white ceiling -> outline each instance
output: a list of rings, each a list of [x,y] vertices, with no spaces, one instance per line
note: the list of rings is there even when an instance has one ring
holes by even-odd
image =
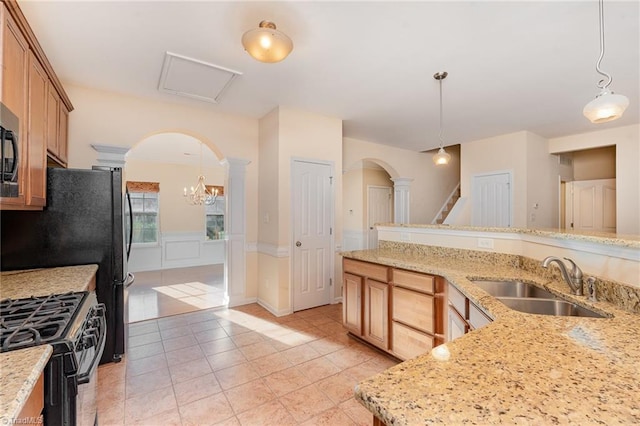
[[[92,1],[18,1],[61,81],[164,101],[195,105],[217,111],[259,118],[278,105],[315,112],[344,119],[344,136],[423,151],[438,146],[438,84],[432,77],[435,72],[448,71],[450,76],[443,82],[445,145],[450,145],[526,129],[548,138],[640,122],[640,1],[605,1],[606,53],[602,67],[613,75],[612,89],[629,97],[631,104],[622,120],[595,126],[582,117],[582,107],[597,94],[595,64],[598,54],[598,5],[596,1],[534,1],[348,2]],[[158,92],[157,87],[166,50],[242,72],[217,105]],[[273,64],[258,63],[242,50],[241,35],[264,19],[271,20],[294,40],[294,50],[284,62]]]

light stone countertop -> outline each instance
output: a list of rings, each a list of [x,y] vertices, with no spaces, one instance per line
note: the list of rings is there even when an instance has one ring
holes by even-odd
[[[529,235],[551,238],[561,240],[571,240],[601,244],[621,247],[640,248],[640,235],[634,235],[600,232],[545,228],[538,229],[516,228],[482,227],[450,225],[421,224],[376,223],[377,227],[426,229],[458,231],[467,231],[497,233],[507,233]]]
[[[0,273],[0,299],[16,299],[25,298],[33,296],[46,296],[52,294],[58,294],[72,292],[86,291],[90,282],[98,269],[98,265],[86,265],[29,270],[25,271],[7,271]]]
[[[35,347],[0,353],[0,424],[13,424],[9,421],[16,418],[30,394],[38,378],[43,371],[52,351],[52,347],[48,345],[41,345]],[[0,299],[16,299],[72,292],[86,291],[98,268],[97,264],[76,266],[4,272],[0,273]]]
[[[569,296],[567,284],[510,265],[508,256],[501,262],[433,254],[418,255],[391,249],[378,249],[342,253],[344,257],[371,262],[443,276],[490,316],[495,322],[446,344],[451,357],[446,361],[439,361],[428,353],[402,363],[382,373],[360,382],[355,389],[355,398],[387,425],[446,424],[565,424],[640,424],[640,315],[625,311],[608,302],[589,302],[583,297]],[[472,283],[469,278],[517,279],[536,283],[552,292],[611,317],[607,318],[561,317],[525,314],[510,309]]]
[[[32,392],[33,388],[43,371],[52,353],[52,347],[49,345],[41,345],[29,348],[7,352],[0,353],[0,424],[5,425],[14,424],[14,423]]]

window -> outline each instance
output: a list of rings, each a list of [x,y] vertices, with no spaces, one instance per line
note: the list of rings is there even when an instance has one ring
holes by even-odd
[[[206,231],[205,240],[215,240],[224,239],[224,217],[225,205],[224,190],[222,186],[207,186],[207,190],[211,191],[216,188],[218,195],[214,204],[205,206],[205,213],[206,217],[205,222],[205,229]]]
[[[159,193],[159,184],[151,182],[127,182],[127,187],[130,191],[131,205],[133,216],[132,229],[133,227],[132,240],[133,243],[158,243],[158,233]]]

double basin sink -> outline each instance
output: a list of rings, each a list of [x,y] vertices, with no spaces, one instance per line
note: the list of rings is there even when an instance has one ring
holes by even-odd
[[[563,299],[544,289],[536,286],[532,284],[513,280],[470,280],[476,285],[491,295],[510,308],[524,313],[559,316],[577,316],[582,317],[605,318],[603,315],[581,306]]]

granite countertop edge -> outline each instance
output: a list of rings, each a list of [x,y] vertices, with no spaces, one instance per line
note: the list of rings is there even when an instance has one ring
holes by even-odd
[[[489,316],[495,322],[445,344],[451,355],[448,361],[438,361],[428,352],[359,383],[353,391],[356,399],[387,425],[400,425],[473,422],[483,424],[529,422],[554,422],[560,419],[582,423],[595,423],[602,420],[640,423],[640,403],[633,395],[640,392],[640,372],[632,368],[640,362],[640,351],[636,337],[640,332],[640,316],[623,310],[608,302],[589,302],[586,298],[569,295],[565,283],[546,279],[519,268],[440,256],[416,256],[387,249],[341,252],[342,257],[443,276]],[[533,282],[569,300],[592,309],[609,317],[602,319],[532,315],[512,310],[473,284],[468,278],[518,279]],[[600,386],[604,395],[619,401],[608,407],[591,388]],[[567,394],[554,395],[558,388],[573,390]],[[489,384],[483,388],[476,385],[480,380]],[[603,408],[612,409],[599,413]]]
[[[53,348],[49,345],[41,345],[33,347],[9,352],[4,352],[0,354],[0,365],[1,369],[0,378],[1,387],[0,392],[1,409],[0,414],[0,424],[13,424],[24,407],[26,402],[30,396],[52,353]]]
[[[90,283],[98,269],[98,265],[92,264],[87,265],[78,265],[62,267],[34,269],[15,271],[2,271],[0,274],[0,299],[18,299],[31,297],[46,296],[53,294],[60,294],[70,292],[86,291]]]

